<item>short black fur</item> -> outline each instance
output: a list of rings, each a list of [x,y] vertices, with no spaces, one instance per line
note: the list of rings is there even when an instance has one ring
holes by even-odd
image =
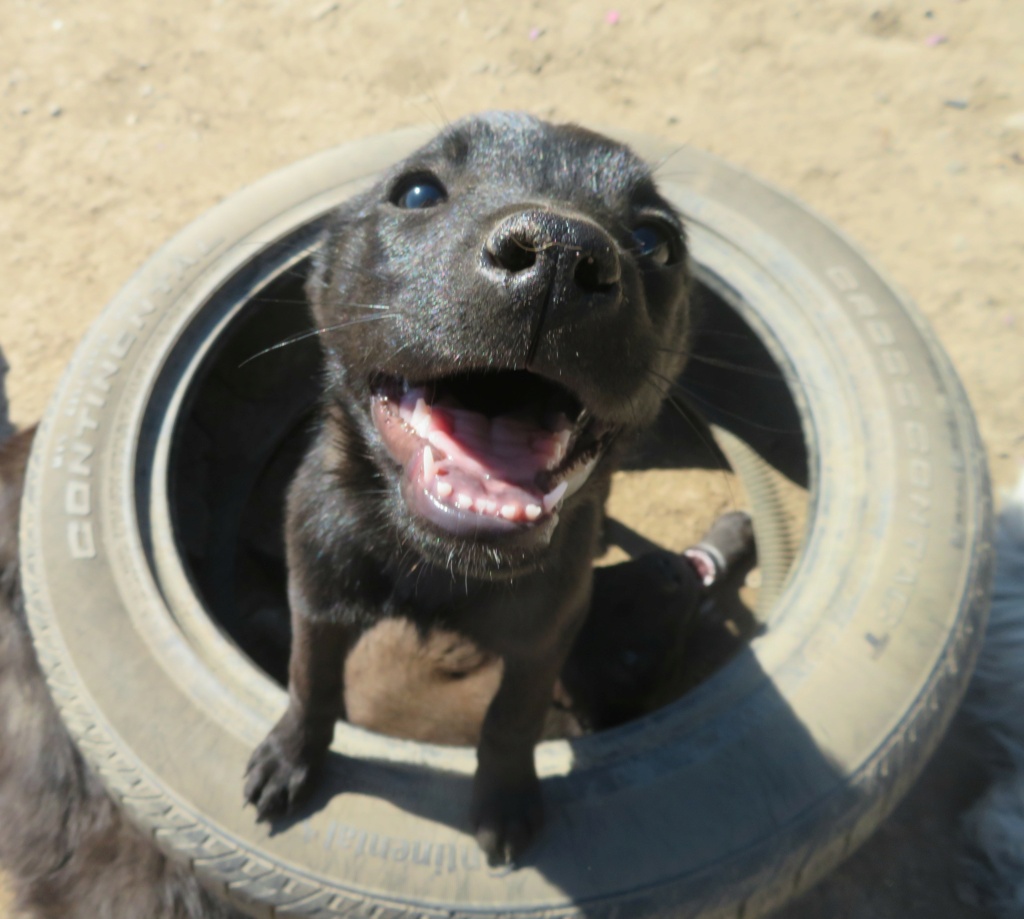
[[[689,319],[689,278],[683,227],[672,206],[659,195],[647,166],[626,147],[578,127],[550,125],[525,114],[495,113],[460,120],[392,170],[375,186],[338,209],[308,288],[325,356],[326,373],[319,431],[289,492],[286,534],[293,633],[288,710],[250,760],[245,793],[263,819],[287,812],[305,789],[325,756],[337,718],[344,715],[342,663],[361,633],[380,618],[398,616],[456,631],[504,661],[503,678],[483,724],[470,820],[492,864],[516,860],[541,824],[541,794],[532,756],[554,684],[590,606],[592,571],[611,477],[627,444],[654,420],[662,404],[662,381],[680,373]],[[583,486],[554,513],[522,526],[460,534],[414,513],[403,494],[403,469],[389,454],[370,411],[376,382],[383,378],[423,383],[467,374],[528,373],[568,390],[581,407],[585,435],[599,441],[599,460]],[[409,195],[417,180],[441,192]]]

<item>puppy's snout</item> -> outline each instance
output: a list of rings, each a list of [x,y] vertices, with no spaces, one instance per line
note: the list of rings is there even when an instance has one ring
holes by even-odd
[[[529,210],[507,217],[494,228],[484,244],[483,260],[485,269],[492,278],[505,286],[512,286],[541,305],[550,301],[547,320],[550,324],[581,319],[617,305],[620,299],[621,268],[615,242],[605,230],[591,220],[540,210]]]

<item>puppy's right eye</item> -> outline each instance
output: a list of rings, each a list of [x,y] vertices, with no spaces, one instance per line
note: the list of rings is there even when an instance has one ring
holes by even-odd
[[[392,198],[393,203],[400,208],[409,209],[423,209],[435,206],[445,200],[447,196],[445,190],[436,180],[429,178],[418,178],[399,186]]]
[[[669,232],[665,227],[651,222],[638,225],[633,232],[634,250],[638,258],[647,260],[654,264],[661,266],[668,264],[672,258],[672,247]]]

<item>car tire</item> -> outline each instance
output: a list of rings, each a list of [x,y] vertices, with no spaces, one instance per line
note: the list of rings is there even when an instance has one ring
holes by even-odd
[[[342,776],[334,756],[308,807],[294,820],[267,829],[242,802],[242,777],[248,756],[285,707],[285,692],[240,651],[229,630],[211,619],[182,552],[171,469],[181,464],[181,420],[194,404],[194,385],[258,292],[309,257],[326,213],[427,137],[419,128],[353,143],[293,165],[231,197],[191,225],[146,263],[97,321],[77,352],[41,425],[30,465],[21,530],[24,593],[38,654],[62,715],[93,768],[133,818],[170,856],[187,861],[205,883],[257,917],[683,917],[755,919],[802,891],[859,845],[898,802],[936,746],[963,692],[982,634],[991,564],[989,487],[983,450],[968,403],[948,360],[920,316],[834,228],[785,195],[707,154],[645,138],[626,138],[657,166],[660,187],[686,216],[697,278],[751,328],[779,369],[798,413],[809,492],[806,538],[766,616],[765,633],[684,698],[635,723],[582,738],[545,742],[536,750],[548,817],[542,836],[517,870],[487,868],[466,825],[474,750],[404,742],[339,724],[332,749],[355,758]],[[274,402],[275,423],[301,424],[301,405]],[[756,428],[745,433],[727,409],[715,421],[757,448]]]

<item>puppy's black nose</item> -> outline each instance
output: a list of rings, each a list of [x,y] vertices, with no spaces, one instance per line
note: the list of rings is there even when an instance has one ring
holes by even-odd
[[[484,244],[483,261],[485,271],[496,281],[515,290],[520,296],[534,302],[538,308],[546,306],[545,325],[552,326],[593,317],[617,306],[621,298],[620,280],[621,270],[615,242],[603,228],[588,219],[540,210],[528,210],[508,216],[494,228]]]

